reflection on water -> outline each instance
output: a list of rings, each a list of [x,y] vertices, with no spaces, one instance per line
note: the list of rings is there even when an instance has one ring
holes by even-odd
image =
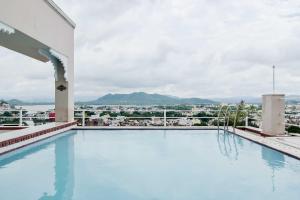
[[[60,200],[62,199],[67,200],[71,200],[73,196],[74,182],[74,138],[71,133],[63,138],[55,141],[55,181],[54,185],[55,189],[55,194],[53,195],[48,195],[47,191],[43,195],[39,200]]]
[[[230,159],[234,160],[238,160],[239,155],[239,151],[243,148],[243,140],[241,137],[237,136],[234,134],[224,131],[218,131],[217,137],[218,147],[221,154]],[[271,171],[272,191],[276,191],[275,180],[275,171],[285,167],[285,155],[277,151],[271,149],[264,146],[261,146],[261,156],[264,161],[265,161],[267,166],[270,167]]]
[[[239,152],[243,147],[244,146],[242,138],[234,134],[224,131],[219,131],[217,135],[217,140],[218,146],[220,153],[230,159],[238,160]],[[284,167],[285,165],[285,156],[284,154],[277,151],[264,146],[258,145],[261,146],[261,156],[262,158],[271,169],[279,169]]]
[[[284,167],[285,165],[285,159],[284,154],[281,153],[266,147],[262,146],[261,150],[261,154],[262,158],[271,169],[280,169]]]
[[[55,193],[54,195],[50,195],[45,191],[39,199],[40,200],[60,200],[62,199],[67,200],[72,199],[74,186],[74,136],[75,132],[69,132],[65,135],[62,135],[51,138],[32,145],[23,149],[19,150],[1,158],[0,163],[0,168],[4,168],[7,166],[27,158],[34,154],[46,149],[51,145],[54,144],[55,149],[54,154],[55,159],[54,160],[54,187]]]
[[[239,153],[239,149],[243,148],[243,143],[242,138],[239,137],[234,134],[230,133],[226,131],[218,131],[217,138],[218,146],[220,153],[230,159],[238,160]]]
[[[285,167],[285,158],[284,154],[281,153],[266,147],[262,146],[261,150],[261,154],[262,158],[271,169],[272,170],[271,174],[272,190],[273,191],[277,190],[276,189],[275,180],[275,171]]]

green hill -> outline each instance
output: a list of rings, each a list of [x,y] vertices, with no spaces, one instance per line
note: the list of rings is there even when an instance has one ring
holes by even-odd
[[[192,98],[180,98],[171,96],[156,94],[150,94],[142,92],[134,92],[136,93],[124,94],[108,94],[99,98],[95,101],[85,102],[85,104],[106,105],[180,105],[185,104],[183,105],[206,104],[213,104],[217,102],[208,99]]]

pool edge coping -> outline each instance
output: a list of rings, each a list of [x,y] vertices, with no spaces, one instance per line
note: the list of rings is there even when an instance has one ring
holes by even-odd
[[[280,152],[284,154],[294,158],[298,160],[300,160],[300,148],[298,148],[294,147],[282,142],[272,139],[275,137],[266,137],[262,136],[246,131],[240,129],[232,128],[234,127],[229,127],[228,131],[233,134],[237,135],[243,138],[253,142]]]

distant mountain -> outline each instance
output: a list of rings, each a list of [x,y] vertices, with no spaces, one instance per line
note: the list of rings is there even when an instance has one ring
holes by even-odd
[[[184,104],[188,105],[197,104],[214,104],[218,102],[216,102],[208,99],[192,98],[182,98],[171,96],[156,94],[150,94],[142,92],[134,92],[136,93],[124,94],[108,94],[97,99],[98,100],[87,102],[80,102],[85,104],[106,105],[175,105]]]
[[[262,97],[249,97],[245,96],[241,97],[216,98],[211,99],[193,98],[180,98],[175,96],[155,94],[150,94],[142,92],[134,92],[136,93],[124,94],[108,94],[101,97],[95,100],[91,101],[80,102],[76,102],[76,104],[85,105],[129,105],[184,105],[182,104],[188,105],[207,104],[230,103],[239,103],[243,100],[245,103],[260,104],[262,103]],[[21,106],[30,105],[53,105],[55,102],[44,101],[46,102],[29,102],[16,99],[9,100],[4,100],[11,105],[17,105]],[[300,95],[287,95],[285,98],[287,104],[300,104]],[[5,101],[1,100],[0,101]]]
[[[11,105],[23,105],[26,103],[22,101],[17,99],[10,99],[12,100],[8,100],[7,103],[9,103]]]
[[[7,102],[3,100],[0,99],[0,105],[7,104]]]
[[[51,102],[27,102],[16,99],[10,99],[12,100],[7,100],[6,102],[11,105],[16,106],[16,105],[20,106],[29,105],[51,105],[55,103]]]
[[[287,97],[285,98],[287,103],[290,104],[296,104],[300,103],[300,95],[287,95],[289,96],[285,96]]]

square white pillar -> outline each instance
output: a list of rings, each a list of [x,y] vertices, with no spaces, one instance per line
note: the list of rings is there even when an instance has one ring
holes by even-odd
[[[282,135],[285,133],[285,116],[284,118],[285,110],[285,95],[283,94],[268,94],[262,96],[262,131],[263,133],[271,136]]]
[[[71,83],[66,81],[56,81],[55,84],[55,114],[56,112],[55,121],[58,122],[70,122],[74,121],[74,111],[73,92],[73,86],[71,81]]]

